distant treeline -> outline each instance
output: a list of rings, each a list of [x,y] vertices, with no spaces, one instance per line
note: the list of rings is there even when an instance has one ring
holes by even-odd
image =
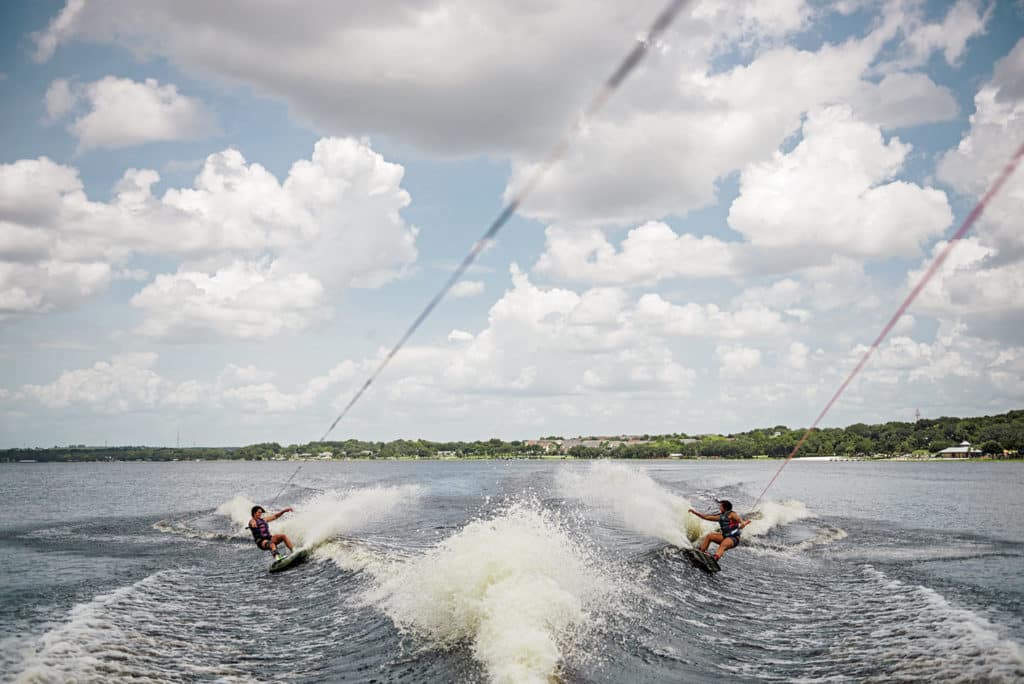
[[[261,443],[238,448],[93,447],[82,445],[62,447],[0,450],[0,461],[87,461],[260,460],[302,458],[526,458],[563,453],[577,458],[603,458],[721,457],[725,458],[786,457],[805,431],[779,425],[735,434],[690,436],[685,434],[643,435],[628,439],[617,437],[579,437],[568,441],[555,436],[529,441],[494,439],[470,442],[438,442],[423,440],[398,440],[390,442],[373,442],[354,439],[283,446],[277,443]],[[801,456],[876,456],[933,453],[966,440],[988,456],[1024,451],[1024,409],[995,416],[925,419],[914,422],[893,422],[871,425],[859,423],[843,428],[816,429],[801,448]]]

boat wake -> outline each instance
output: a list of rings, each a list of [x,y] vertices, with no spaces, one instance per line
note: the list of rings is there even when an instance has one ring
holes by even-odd
[[[105,677],[162,680],[180,677],[248,682],[264,676],[263,659],[246,659],[245,639],[258,638],[270,656],[286,660],[295,673],[329,673],[336,679],[370,679],[383,668],[420,680],[482,679],[497,682],[543,682],[574,677],[612,681],[677,680],[682,666],[694,679],[791,680],[828,678],[940,678],[961,671],[966,679],[1016,679],[1024,672],[1020,646],[1000,623],[1008,619],[971,610],[960,594],[943,595],[901,575],[899,581],[867,564],[874,561],[891,575],[905,570],[901,546],[872,544],[855,518],[842,522],[860,546],[832,545],[848,536],[844,529],[817,518],[799,501],[766,502],[753,517],[738,551],[729,555],[722,574],[711,577],[689,566],[681,550],[717,526],[687,514],[690,502],[634,464],[598,462],[556,473],[554,497],[521,494],[467,522],[444,496],[424,500],[424,489],[415,485],[374,486],[316,493],[294,504],[295,510],[270,524],[300,546],[314,546],[317,563],[286,576],[266,574],[244,528],[254,502],[240,493],[211,511],[168,520],[139,519],[136,528],[152,538],[151,527],[173,535],[155,546],[174,555],[152,557],[143,580],[77,601],[63,617],[9,645],[18,653],[13,671],[20,681],[86,681]],[[931,557],[995,552],[980,542],[955,547],[938,536],[912,551]],[[734,629],[758,643],[757,653],[740,659],[719,634]],[[266,595],[289,597],[279,605],[237,599],[251,594],[254,577],[266,578]],[[25,539],[51,543],[51,531],[26,531]],[[253,634],[282,634],[280,643]],[[198,640],[202,653],[189,652]]]
[[[473,521],[426,552],[401,564],[375,566],[376,582],[365,598],[386,613],[401,632],[415,635],[433,647],[445,649],[466,643],[493,682],[505,683],[545,682],[558,671],[568,653],[578,646],[585,632],[599,622],[598,615],[614,606],[621,589],[596,555],[576,541],[555,515],[535,502],[514,503],[493,517]]]

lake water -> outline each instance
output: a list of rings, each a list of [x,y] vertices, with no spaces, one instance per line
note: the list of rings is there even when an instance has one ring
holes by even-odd
[[[524,682],[879,681],[901,680],[1022,681],[1024,675],[1024,466],[1015,463],[792,462],[769,493],[770,501],[713,577],[693,567],[675,550],[701,533],[685,509],[715,510],[713,498],[730,498],[743,514],[779,462],[483,462],[341,462],[295,463],[183,463],[0,464],[0,525],[6,543],[0,597],[2,679],[45,682],[136,681]],[[285,487],[274,507],[296,507],[270,527],[315,548],[311,561],[280,574],[268,574],[269,558],[243,529],[253,502],[266,506]]]

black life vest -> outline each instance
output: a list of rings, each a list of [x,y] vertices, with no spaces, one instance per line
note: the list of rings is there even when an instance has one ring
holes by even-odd
[[[718,520],[723,536],[739,536],[741,529],[739,523],[730,519],[731,510],[730,512],[719,513],[719,518]]]
[[[269,540],[271,536],[268,523],[261,518],[256,520],[256,525],[254,526],[250,525],[249,528],[252,533],[255,542],[258,546],[263,540]]]

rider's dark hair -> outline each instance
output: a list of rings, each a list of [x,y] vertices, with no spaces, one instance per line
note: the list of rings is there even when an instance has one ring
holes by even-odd
[[[730,501],[726,500],[719,500],[719,502],[722,506],[726,512],[727,512],[731,511],[733,507]]]
[[[252,507],[251,511],[251,515],[254,517],[256,512],[259,511],[264,511],[265,509],[258,505]]]

